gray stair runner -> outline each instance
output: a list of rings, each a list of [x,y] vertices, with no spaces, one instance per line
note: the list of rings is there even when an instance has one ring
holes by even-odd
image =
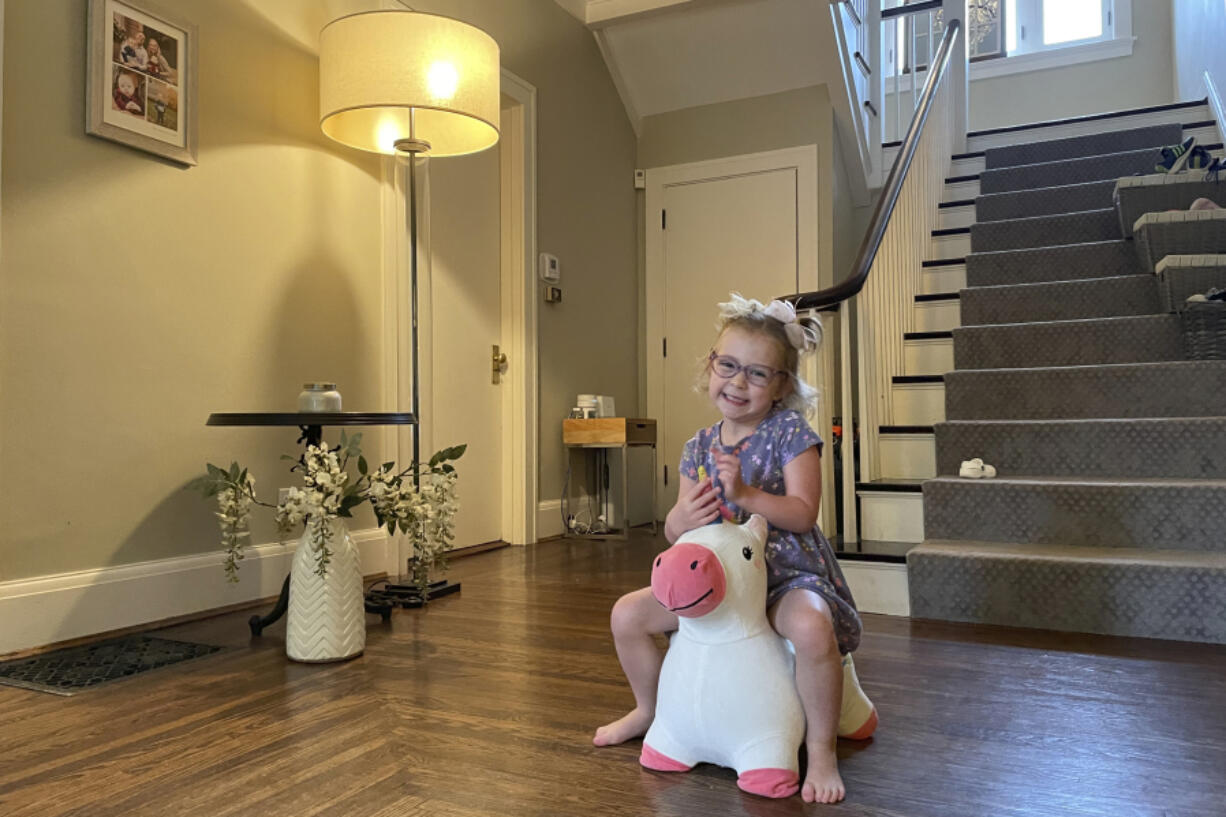
[[[946,421],[935,425],[938,478],[923,483],[925,542],[907,553],[912,616],[1110,634],[1226,643],[1226,360],[1190,360],[1176,303],[1226,277],[1201,246],[1163,263],[1161,276],[1125,234],[1115,196],[1116,180],[1153,172],[1161,147],[1182,141],[1181,125],[1163,125],[987,150],[964,288],[960,293],[961,326],[953,330],[955,370],[944,375]],[[997,467],[995,480],[958,478],[959,463],[975,456]],[[1124,194],[1129,208],[1168,199],[1143,191]],[[1180,235],[1174,235],[1169,252],[1180,253]],[[1157,182],[1131,180],[1131,188]],[[1182,178],[1163,185],[1187,187]]]
[[[1184,358],[1183,323],[1177,315],[1164,314],[1063,321],[1051,321],[962,327],[953,330],[956,369],[965,370],[1074,366],[1180,360]]]
[[[1217,643],[1226,643],[1226,554],[1113,548],[1103,549],[1050,546],[980,546],[973,542],[927,542],[907,554],[912,616],[1012,626]]]
[[[1176,362],[1093,365],[1049,368],[962,370],[944,373],[946,419],[1064,419],[1222,416],[1226,401],[1226,361],[1180,361]]]
[[[1108,277],[1139,273],[1143,271],[1131,242],[1121,240],[1032,249],[970,254],[966,259],[967,282],[970,287],[1061,281],[1085,278]]]
[[[978,223],[1108,208],[1112,206],[1116,183],[1115,178],[1091,182],[1001,193],[981,195],[976,199],[975,215]]]
[[[1021,284],[967,288],[960,291],[961,321],[963,326],[1041,321],[1065,320],[1132,315],[1150,315],[1165,311],[1157,277],[1146,274],[1130,275],[1047,283]]]
[[[938,454],[937,473],[948,476],[956,475],[967,451],[995,466],[1001,474],[1016,476],[1056,476],[1226,479],[1226,417],[1204,417],[1196,418],[1166,418],[1012,421],[949,421],[934,426]]]
[[[1218,480],[1052,477],[1026,477],[971,480],[942,476],[924,484],[924,524],[926,537],[937,539],[989,541],[1022,544],[1060,544],[1069,546],[1153,548],[1226,553],[1226,481]]]
[[[993,170],[985,170],[980,176],[980,193],[997,193],[1073,184],[1132,176],[1139,173],[1152,173],[1161,156],[1158,148],[1148,148],[1081,158],[1007,167]]]
[[[982,223],[977,223],[971,227],[972,252],[987,252],[1119,240],[1123,238],[1117,213],[1113,208],[1102,209]]]
[[[943,476],[955,476],[964,457],[961,451],[975,451],[975,455],[997,467],[1000,474],[1019,476],[1150,477],[1188,477],[1200,480],[1226,480],[1226,417],[1147,417],[1131,420],[967,420],[939,423],[934,427],[937,440],[937,473]]]
[[[988,149],[985,153],[985,166],[990,169],[1057,161],[1139,149],[1156,148],[1183,142],[1183,124],[1175,123],[1151,126],[1111,132]]]

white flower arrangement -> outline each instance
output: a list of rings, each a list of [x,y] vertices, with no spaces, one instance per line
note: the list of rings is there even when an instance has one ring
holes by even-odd
[[[228,581],[237,582],[239,565],[250,539],[249,522],[252,504],[273,508],[283,543],[301,524],[315,534],[307,538],[315,550],[316,573],[325,577],[332,556],[330,520],[351,516],[354,508],[369,500],[379,525],[406,535],[414,549],[413,578],[425,598],[432,569],[445,569],[446,546],[454,540],[454,519],[459,507],[455,492],[458,474],[451,462],[464,455],[465,445],[439,450],[423,468],[415,464],[399,472],[394,462],[387,462],[372,472],[360,450],[361,433],[349,438],[342,432],[338,448],[310,444],[298,459],[286,456],[303,475],[303,488],[290,488],[277,506],[257,499],[254,476],[235,462],[227,470],[208,463],[206,473],[188,486],[217,499],[222,545],[226,552],[224,567]],[[351,461],[357,461],[358,478],[351,481],[346,468]]]

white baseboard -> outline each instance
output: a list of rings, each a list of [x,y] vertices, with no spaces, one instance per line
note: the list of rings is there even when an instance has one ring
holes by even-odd
[[[561,499],[539,502],[538,507],[536,532],[538,540],[562,535],[565,529],[561,516]]]
[[[906,564],[840,560],[839,564],[855,599],[858,610],[864,613],[875,613],[908,617],[910,613],[907,569]]]
[[[290,567],[297,541],[286,544],[264,544],[250,548],[240,567],[240,581],[236,584],[227,583],[222,568],[223,556],[220,551],[196,555],[25,579],[0,582],[0,655],[26,649],[239,604],[277,595]],[[384,530],[375,528],[350,533],[360,551],[363,575],[383,573],[387,564],[387,537]]]

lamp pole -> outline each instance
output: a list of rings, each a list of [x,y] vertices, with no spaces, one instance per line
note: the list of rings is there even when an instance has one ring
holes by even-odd
[[[406,216],[409,235],[410,273],[412,391],[412,413],[419,421],[412,429],[412,462],[416,465],[413,476],[415,488],[420,486],[420,417],[419,327],[418,284],[418,239],[417,159],[421,154],[423,161],[430,146],[428,142],[418,139],[412,135],[408,138],[400,139],[395,142],[397,157],[407,157],[407,201]],[[415,117],[411,111],[410,120],[412,132]]]

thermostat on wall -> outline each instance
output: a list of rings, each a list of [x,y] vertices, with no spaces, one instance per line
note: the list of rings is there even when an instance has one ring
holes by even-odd
[[[560,280],[560,265],[557,257],[547,253],[541,253],[539,261],[539,272],[541,280],[550,284],[557,284]]]

